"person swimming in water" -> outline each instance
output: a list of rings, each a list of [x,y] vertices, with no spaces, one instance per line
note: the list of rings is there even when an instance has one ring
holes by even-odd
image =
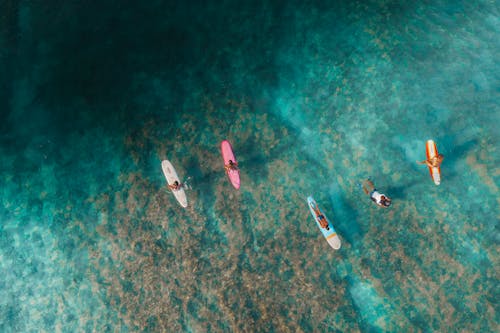
[[[184,184],[177,182],[179,181],[174,181],[174,183],[173,184],[169,184],[168,186],[171,190],[175,191],[180,190],[183,186]]]
[[[365,193],[370,196],[371,200],[375,202],[378,206],[386,208],[390,206],[391,204],[391,199],[385,195],[378,192],[373,183],[371,180],[368,179],[364,181],[362,186]]]
[[[439,168],[444,158],[445,157],[441,154],[437,154],[439,155],[433,157],[433,158],[422,161],[417,161],[418,164],[426,164],[427,166],[433,168],[431,167]]]
[[[231,170],[237,171],[238,169],[237,162],[233,162],[232,160],[229,160],[229,162],[226,166],[225,164],[225,169],[228,173]]]

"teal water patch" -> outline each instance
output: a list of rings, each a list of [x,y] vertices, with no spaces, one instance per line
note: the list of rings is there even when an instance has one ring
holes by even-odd
[[[88,252],[80,249],[81,240],[71,238],[63,239],[42,228],[37,221],[33,221],[15,227],[11,225],[2,229],[2,265],[4,290],[2,297],[2,330],[7,331],[26,331],[37,330],[41,327],[68,330],[76,330],[89,324],[89,319],[94,318],[95,322],[92,326],[96,329],[105,325],[107,320],[99,316],[108,311],[100,298],[95,296],[95,287],[86,276],[87,268],[89,264]]]
[[[373,287],[369,282],[364,282],[353,280],[350,292],[355,304],[360,310],[360,314],[367,323],[374,328],[380,331],[388,330],[387,323],[393,322],[389,316],[391,310],[391,306],[381,298]]]
[[[105,250],[106,241],[95,238],[97,225],[107,218],[105,213],[96,213],[89,201],[93,193],[102,191],[113,184],[103,184],[102,180],[116,177],[116,170],[108,166],[119,160],[113,143],[108,140],[103,132],[98,130],[88,130],[84,135],[69,137],[66,142],[56,142],[51,132],[44,135],[33,131],[31,136],[24,141],[25,136],[22,128],[18,135],[22,138],[21,143],[29,142],[17,156],[10,153],[11,147],[2,146],[5,157],[3,166],[4,178],[1,195],[2,209],[2,261],[2,268],[5,286],[2,297],[3,331],[63,330],[70,331],[85,329],[90,331],[106,329],[112,319],[115,325],[120,325],[116,312],[110,308],[108,297],[101,287],[106,285],[106,281],[96,278],[90,267],[95,265],[95,251]],[[100,161],[96,167],[95,160]]]

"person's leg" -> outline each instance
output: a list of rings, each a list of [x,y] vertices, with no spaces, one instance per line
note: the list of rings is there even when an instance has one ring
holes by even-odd
[[[369,180],[365,180],[363,183],[363,188],[364,192],[368,195],[374,190],[374,186],[372,182]]]
[[[365,193],[365,194],[369,195],[369,192],[367,188],[366,189],[365,181],[362,186],[363,190]]]

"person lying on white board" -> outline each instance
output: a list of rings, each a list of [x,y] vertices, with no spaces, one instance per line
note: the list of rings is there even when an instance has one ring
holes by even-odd
[[[184,184],[177,182],[179,181],[174,181],[174,183],[173,184],[169,184],[168,186],[171,190],[176,191],[181,189],[184,185]]]

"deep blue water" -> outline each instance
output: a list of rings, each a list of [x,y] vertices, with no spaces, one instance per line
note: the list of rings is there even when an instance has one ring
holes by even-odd
[[[493,1],[375,1],[353,2],[292,1],[198,2],[68,1],[56,3],[0,0],[0,332],[357,332],[496,332],[499,326],[500,160],[500,3]],[[162,159],[172,160],[181,178],[191,177],[188,209],[181,208],[167,188],[160,165]],[[306,198],[311,194],[333,222],[343,243],[339,252],[330,249],[309,213]],[[231,141],[240,165],[242,186],[235,192],[224,173],[219,144],[224,138]],[[425,159],[425,141],[433,138],[444,157],[441,186],[433,185],[427,168],[414,162]],[[378,209],[357,185],[368,177],[394,201],[390,209]]]

